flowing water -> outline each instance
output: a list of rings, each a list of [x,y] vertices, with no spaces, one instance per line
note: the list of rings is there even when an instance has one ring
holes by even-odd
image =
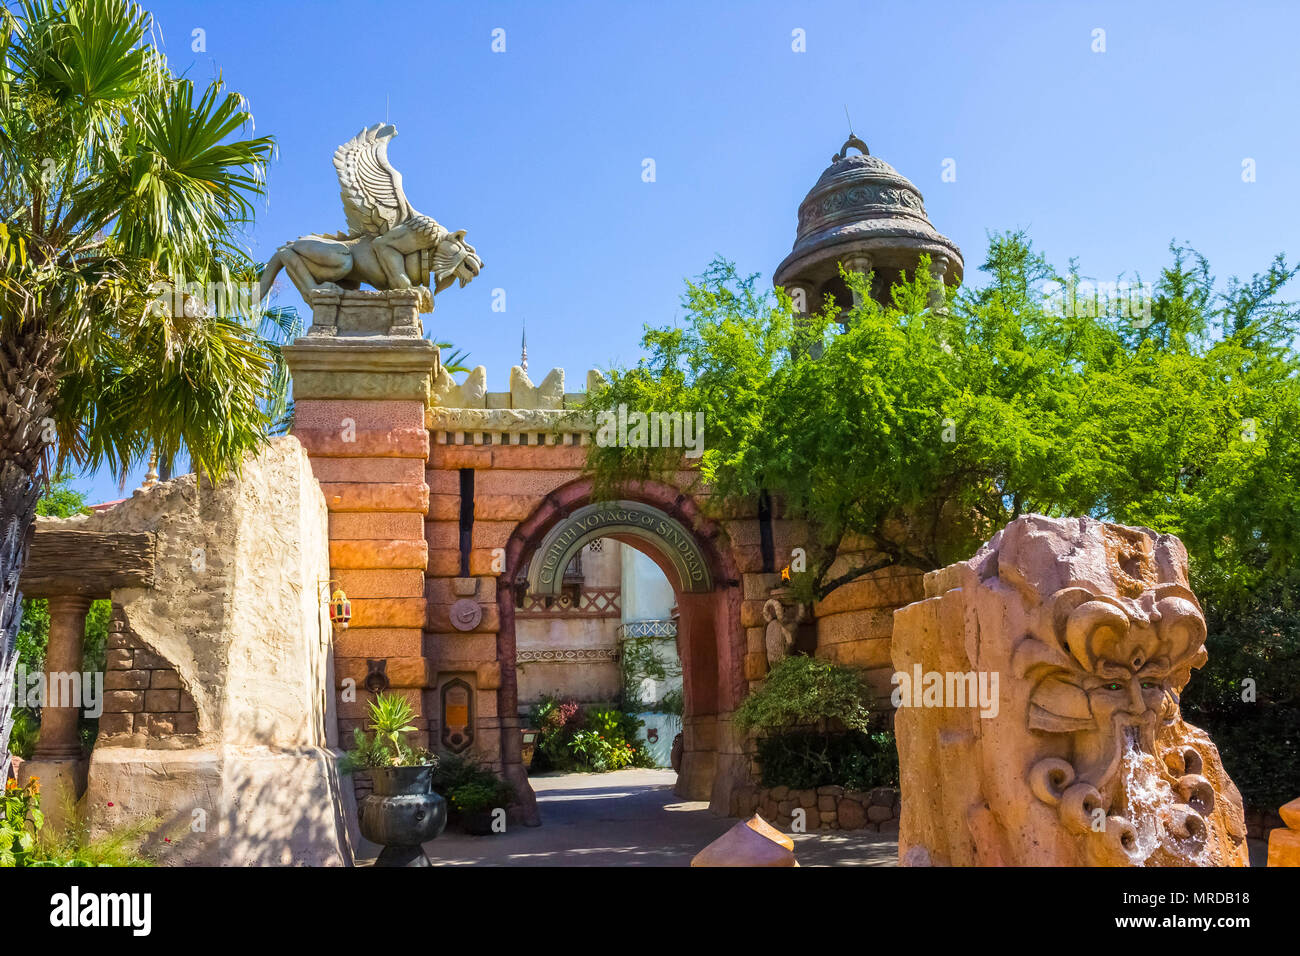
[[[1136,865],[1143,866],[1157,850],[1162,848],[1170,854],[1192,865],[1208,865],[1206,858],[1206,844],[1190,840],[1179,840],[1169,831],[1175,824],[1174,807],[1179,801],[1155,757],[1139,746],[1135,730],[1129,729],[1127,733],[1120,771],[1125,801],[1123,816],[1136,830],[1140,858]]]

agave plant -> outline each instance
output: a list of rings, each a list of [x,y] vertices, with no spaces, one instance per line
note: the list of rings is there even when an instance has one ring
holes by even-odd
[[[382,741],[391,751],[393,765],[401,765],[412,755],[402,737],[418,729],[411,723],[416,715],[409,701],[403,695],[388,693],[379,693],[369,704],[370,725],[377,741]]]
[[[263,185],[274,141],[247,134],[253,123],[242,96],[225,90],[219,78],[202,87],[174,75],[154,45],[150,15],[130,0],[20,0],[0,8],[0,780],[7,766],[17,631],[23,606],[17,585],[42,480],[73,465],[85,470],[105,466],[122,475],[154,451],[167,467],[182,451],[196,470],[216,478],[260,444],[284,410],[287,375],[276,344],[296,332],[295,316],[231,294],[214,304],[202,289],[236,289],[256,271],[239,244]]]

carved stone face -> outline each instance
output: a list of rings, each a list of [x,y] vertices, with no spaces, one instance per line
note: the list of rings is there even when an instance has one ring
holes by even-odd
[[[1137,600],[1125,600],[1076,587],[1064,589],[1049,598],[1051,640],[1028,638],[1015,649],[1024,676],[1037,682],[1030,698],[1029,724],[1032,729],[1074,735],[1075,765],[1081,777],[1101,789],[1111,781],[1130,735],[1145,752],[1155,755],[1158,730],[1178,716],[1177,693],[1194,667],[1204,662],[1205,621],[1192,593],[1172,583],[1142,594]]]
[[[1243,865],[1246,859],[1242,803],[1208,734],[1182,721],[1178,696],[1205,659],[1206,621],[1188,581],[1186,552],[1175,537],[1097,521],[1026,516],[1009,525],[974,556],[927,579],[928,599],[895,612],[891,652],[896,671],[914,667],[1003,673],[1001,709],[986,720],[974,712],[953,708],[901,708],[895,720],[904,797],[899,849],[905,856],[945,863],[1068,865]]]
[[[432,269],[436,285],[435,292],[441,292],[459,278],[461,288],[475,278],[484,266],[473,247],[465,239],[466,233],[464,229],[446,235],[439,244],[433,258]]]

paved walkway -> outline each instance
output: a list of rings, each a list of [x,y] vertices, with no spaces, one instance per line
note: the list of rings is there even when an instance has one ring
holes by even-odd
[[[738,821],[713,815],[705,802],[683,801],[671,791],[677,775],[672,770],[626,770],[602,774],[547,774],[531,777],[542,819],[542,827],[513,827],[503,834],[478,837],[449,830],[424,846],[435,865],[586,866],[685,866],[696,853]],[[800,865],[892,866],[897,864],[897,841],[873,832],[837,832],[793,835]]]

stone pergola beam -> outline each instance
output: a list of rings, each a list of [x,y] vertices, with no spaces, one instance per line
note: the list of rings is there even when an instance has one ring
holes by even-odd
[[[144,532],[100,532],[44,528],[37,525],[20,581],[20,589],[26,598],[45,598],[71,596],[106,598],[117,588],[152,586],[154,570],[154,540],[152,534]]]

